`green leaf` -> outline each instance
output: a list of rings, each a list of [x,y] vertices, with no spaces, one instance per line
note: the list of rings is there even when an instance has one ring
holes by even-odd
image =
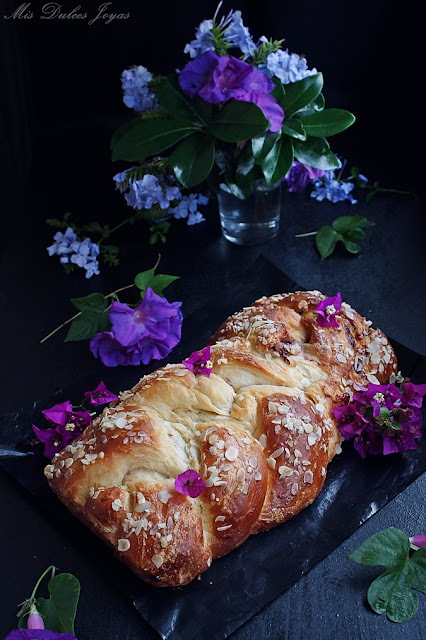
[[[207,132],[223,141],[232,143],[250,139],[270,128],[270,124],[259,107],[253,103],[234,100],[226,104],[210,121],[207,126]]]
[[[239,183],[233,181],[232,177],[226,174],[225,179],[225,184],[231,194],[238,198],[243,200],[247,198],[251,194],[252,190],[252,186],[251,184],[239,182]],[[226,193],[226,188],[224,190]]]
[[[426,595],[426,547],[422,547],[414,552],[412,556],[409,561],[410,571],[410,583],[412,587]]]
[[[284,105],[284,100],[286,91],[285,90],[283,85],[279,79],[275,77],[274,79],[275,85],[275,87],[271,93],[271,94],[277,101],[279,105],[283,107]]]
[[[299,162],[318,169],[328,170],[338,168],[341,166],[339,161],[330,150],[328,143],[324,138],[310,138],[308,137],[306,141],[294,140],[293,144],[294,148],[294,155]]]
[[[325,109],[312,114],[304,116],[300,120],[307,134],[314,137],[325,137],[334,135],[346,129],[353,124],[355,118],[350,112],[339,109]]]
[[[267,131],[262,133],[255,137],[251,140],[251,144],[253,155],[257,164],[261,163],[271,150],[275,143],[281,136],[281,132],[273,132]]]
[[[74,623],[78,601],[80,593],[80,585],[78,580],[72,574],[66,573],[60,573],[50,580],[48,584],[48,589],[58,618],[62,627],[61,631],[74,634]]]
[[[163,274],[155,274],[155,269],[153,268],[135,275],[134,283],[141,291],[141,296],[144,296],[147,288],[149,287],[158,295],[164,297],[163,290],[179,277],[175,276]]]
[[[365,233],[362,229],[356,228],[355,229],[351,229],[346,232],[343,234],[345,239],[352,242],[356,242],[361,241],[365,239]]]
[[[200,133],[192,135],[182,141],[170,156],[169,161],[178,180],[184,187],[191,188],[199,184],[207,178],[212,168],[215,156],[215,147],[213,138]]]
[[[376,613],[381,614],[387,611],[388,618],[395,622],[405,622],[415,615],[418,609],[418,597],[416,593],[412,591],[410,585],[406,582],[405,577],[407,573],[407,567],[405,565],[400,568],[390,568],[375,580],[370,586],[367,593],[367,598],[370,605]]]
[[[291,139],[287,137],[280,137],[275,143],[272,149],[261,163],[261,167],[267,184],[272,185],[280,181],[291,167],[293,160],[293,147]]]
[[[342,240],[347,251],[353,254],[355,254],[359,253],[361,249],[360,245],[347,239],[346,236],[341,237],[343,238],[339,238]]]
[[[102,294],[98,293],[94,293],[84,297],[71,299],[71,303],[80,311],[93,310],[98,310],[102,311],[106,308],[108,304],[108,299]]]
[[[283,107],[286,118],[290,118],[301,109],[316,99],[322,90],[323,82],[323,78],[321,72],[307,77],[297,82],[286,85],[285,94],[283,97],[281,106]]]
[[[55,632],[60,633],[63,631],[61,623],[59,619],[52,599],[46,599],[42,597],[39,597],[36,602],[36,607],[43,619],[45,628]]]
[[[250,144],[246,144],[242,150],[238,158],[236,169],[236,176],[241,179],[242,179],[249,174],[255,165],[255,159]]]
[[[332,224],[335,230],[341,233],[345,233],[350,230],[356,229],[356,228],[360,229],[371,226],[374,226],[375,223],[370,221],[366,218],[361,216],[342,216],[334,220]]]
[[[174,119],[192,123],[197,126],[204,126],[211,116],[212,108],[210,104],[197,97],[190,100],[180,87],[177,74],[172,74],[166,78],[162,78],[155,86],[155,94],[164,109],[172,115]]]
[[[183,121],[171,120],[133,120],[120,137],[116,140],[112,146],[113,154],[112,160],[142,161],[148,157],[159,153],[169,148],[187,136],[194,132],[198,131],[198,127]]]
[[[289,136],[303,141],[307,139],[307,135],[302,123],[299,119],[294,118],[289,120],[285,120],[282,129],[283,134],[285,134]]]
[[[321,260],[325,259],[332,254],[335,248],[337,240],[341,239],[341,236],[330,226],[326,225],[319,229],[316,235],[316,246],[321,256]]]
[[[85,340],[89,339],[94,335],[102,331],[107,330],[111,327],[108,312],[95,309],[81,311],[80,313],[72,322],[64,341],[69,342]]]
[[[399,529],[391,527],[373,535],[357,549],[349,555],[349,559],[360,564],[369,565],[375,565],[394,566],[403,564],[408,556],[410,545],[409,539],[407,535]]]

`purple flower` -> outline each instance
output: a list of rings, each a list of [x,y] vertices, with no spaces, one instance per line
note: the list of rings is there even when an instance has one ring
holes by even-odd
[[[113,401],[118,399],[118,397],[107,389],[103,381],[101,381],[94,391],[85,391],[84,396],[90,398],[90,403],[95,406],[102,405]]]
[[[405,403],[403,390],[407,383],[402,385],[402,393],[394,384],[380,385],[369,383],[368,388],[360,388],[353,396],[352,402],[346,406],[334,408],[333,412],[339,428],[345,439],[353,440],[354,446],[361,456],[365,458],[367,454],[381,454],[385,455],[417,448],[416,439],[421,437],[422,414],[419,406],[409,406]],[[418,389],[423,389],[426,385],[412,385],[415,389],[409,389],[409,393],[406,399],[411,400],[410,392],[416,393]]]
[[[272,132],[277,132],[281,129],[284,118],[284,111],[273,96],[259,90],[249,90],[242,96],[236,99],[240,101],[251,102],[257,105],[262,111],[265,117],[269,121],[271,125],[269,130]]]
[[[75,636],[68,632],[66,633],[59,633],[44,629],[20,629],[18,630],[13,630],[8,634],[4,640],[26,640],[24,639],[33,640],[76,640]]]
[[[411,545],[413,545],[418,548],[426,546],[426,535],[415,535],[417,536],[410,537],[409,540]]]
[[[351,403],[351,404],[339,407],[333,409],[333,413],[339,425],[340,430],[345,439],[352,439],[354,435],[359,435],[365,427],[365,423],[367,422],[359,412],[355,403]]]
[[[341,308],[342,300],[340,292],[338,292],[336,296],[328,298],[319,303],[315,310],[318,315],[317,320],[318,324],[322,327],[337,327],[339,326],[335,317],[338,312]]]
[[[138,307],[133,309],[122,303],[114,302],[111,306],[109,314],[112,325],[111,331],[104,331],[93,336],[90,346],[92,352],[105,366],[132,365],[148,364],[153,359],[164,359],[181,339],[182,314],[180,310],[181,302],[170,303],[164,298],[155,294],[152,289],[148,287],[144,298]]]
[[[311,181],[311,180],[325,175],[325,171],[308,166],[295,160],[283,180],[287,182],[288,186],[288,191],[298,193],[302,192]]]
[[[45,629],[44,623],[43,619],[36,609],[35,605],[32,605],[29,616],[28,617],[27,624],[27,628],[30,629]]]
[[[410,382],[406,382],[402,384],[403,394],[402,403],[407,406],[412,407],[420,408],[422,405],[423,396],[426,395],[426,384],[419,385],[415,385]]]
[[[211,359],[211,349],[209,345],[203,349],[198,351],[193,352],[188,359],[182,361],[185,366],[194,373],[199,374],[205,375],[210,378],[211,371],[213,366]]]
[[[60,450],[81,434],[85,427],[93,421],[88,411],[74,411],[72,405],[68,400],[49,409],[42,412],[50,424],[54,425],[54,428],[40,429],[33,425],[32,428],[39,441],[45,444],[44,455],[51,458]]]
[[[180,474],[179,474],[175,480],[175,487],[178,492],[189,496],[192,498],[196,498],[203,492],[205,488],[205,484],[202,478],[199,473],[194,470],[188,470]]]
[[[179,75],[179,83],[183,91],[192,98],[196,96],[202,88],[210,82],[218,62],[219,58],[214,52],[209,50],[200,55],[186,65]]]

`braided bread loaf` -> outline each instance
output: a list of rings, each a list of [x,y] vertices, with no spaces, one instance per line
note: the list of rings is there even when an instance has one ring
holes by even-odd
[[[213,366],[211,376],[195,375],[183,364],[168,365],[144,377],[132,390],[120,394],[120,400],[110,405],[77,439],[56,455],[44,471],[51,486],[68,508],[115,549],[120,558],[143,580],[159,586],[185,585],[210,566],[212,559],[224,555],[244,542],[248,536],[280,524],[314,501],[323,486],[328,465],[341,442],[331,408],[348,402],[354,384],[385,383],[397,368],[395,355],[386,337],[345,303],[336,317],[339,327],[320,327],[313,310],[326,297],[315,291],[265,297],[230,317],[210,339]],[[198,470],[207,487],[195,500],[175,491],[174,478],[188,469]]]

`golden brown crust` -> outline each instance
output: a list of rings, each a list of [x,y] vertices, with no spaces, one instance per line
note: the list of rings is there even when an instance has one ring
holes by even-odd
[[[316,291],[277,295],[261,299],[227,319],[210,340],[213,366],[211,376],[195,375],[182,364],[166,366],[143,378],[131,391],[127,391],[87,428],[84,434],[55,456],[45,473],[53,490],[73,513],[116,550],[117,555],[143,580],[159,586],[185,585],[210,566],[211,560],[227,553],[245,541],[249,535],[265,530],[289,519],[313,501],[323,487],[327,466],[339,447],[340,438],[331,409],[350,400],[355,385],[386,382],[397,369],[395,354],[383,333],[344,303],[336,317],[339,327],[321,327],[316,320],[315,308],[326,297]],[[175,491],[174,479],[189,468],[201,473],[207,488],[194,500]]]

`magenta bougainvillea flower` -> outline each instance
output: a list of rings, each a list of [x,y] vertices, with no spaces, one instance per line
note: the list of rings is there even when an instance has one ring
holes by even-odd
[[[337,327],[339,326],[335,317],[340,310],[342,305],[342,299],[339,291],[336,296],[328,298],[319,303],[315,310],[318,315],[316,320],[321,327]]]
[[[302,192],[311,181],[313,179],[325,176],[325,171],[311,167],[295,160],[292,164],[289,170],[283,179],[283,181],[287,182],[289,192],[294,192],[298,193]]]
[[[55,632],[45,629],[18,629],[12,631],[8,634],[4,640],[73,640],[77,640],[74,635],[68,632],[66,633],[59,633]]]
[[[107,389],[103,381],[101,381],[97,387],[92,391],[85,391],[84,396],[90,398],[90,403],[94,406],[102,405],[113,401],[118,399],[118,397]]]
[[[340,431],[345,439],[352,440],[355,448],[364,459],[368,453],[375,455],[381,454],[385,455],[418,448],[415,440],[421,437],[422,418],[420,398],[426,394],[426,385],[413,385],[407,378],[402,384],[401,389],[397,388],[395,384],[383,385],[377,385],[370,383],[367,388],[361,388],[353,395],[352,402],[345,406],[334,408],[333,412]]]
[[[32,424],[32,428],[37,438],[37,439],[45,445],[44,454],[51,459],[54,455],[82,433],[86,426],[92,422],[92,418],[89,412],[85,411],[74,411],[72,404],[68,401],[58,404],[47,410],[41,411],[53,428],[41,429]]]
[[[154,359],[158,360],[166,357],[180,340],[182,323],[181,302],[169,303],[166,298],[160,297],[148,286],[145,296],[139,306],[134,309],[125,304],[117,302],[112,303],[109,314],[112,325],[111,331],[105,331],[94,335],[90,344],[91,351],[105,366],[114,367],[120,365],[134,365],[147,364]]]
[[[63,426],[64,428],[68,426],[67,431],[80,430],[86,426],[91,422],[91,417],[89,412],[85,411],[74,411],[72,404],[68,401],[56,405],[50,409],[42,411],[43,414],[51,424]],[[70,429],[73,424],[74,429]]]
[[[410,544],[415,546],[419,548],[421,547],[425,547],[426,545],[426,535],[417,535],[409,538]]]
[[[205,489],[205,484],[202,478],[199,473],[194,470],[190,469],[178,475],[175,481],[175,487],[178,492],[189,496],[192,498],[198,497]]]
[[[208,377],[210,376],[213,365],[211,358],[211,349],[209,345],[203,349],[198,351],[193,352],[188,359],[182,361],[185,366],[195,374],[200,374],[205,375]]]

